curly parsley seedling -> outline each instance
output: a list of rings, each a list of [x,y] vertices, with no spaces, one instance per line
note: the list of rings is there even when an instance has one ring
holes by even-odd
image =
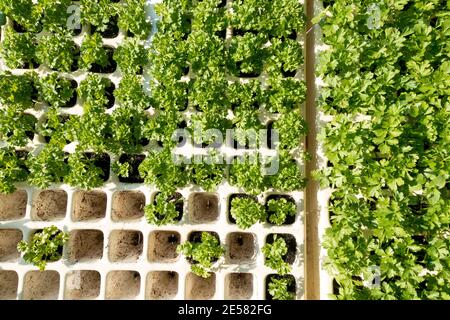
[[[213,235],[207,232],[201,232],[201,242],[193,242],[187,241],[177,247],[177,252],[182,253],[188,258],[192,259],[194,263],[191,268],[192,272],[197,275],[204,278],[209,278],[212,264],[224,254],[225,250],[220,244],[219,240]]]
[[[288,254],[288,248],[286,242],[283,238],[274,235],[274,239],[273,244],[267,243],[263,246],[262,251],[265,257],[265,265],[271,268],[281,275],[285,275],[291,271],[291,265],[284,261],[284,257]]]
[[[32,240],[28,243],[23,240],[19,242],[17,247],[18,251],[24,254],[23,258],[27,263],[31,263],[36,266],[42,271],[45,270],[47,262],[58,261],[61,257],[61,253],[63,245],[68,239],[68,234],[60,230],[55,226],[45,227],[42,231],[34,233]]]

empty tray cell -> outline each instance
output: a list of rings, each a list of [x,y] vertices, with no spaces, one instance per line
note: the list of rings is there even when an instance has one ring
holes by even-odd
[[[253,275],[250,273],[229,273],[225,278],[225,299],[232,300],[247,300],[251,298],[253,294]]]
[[[148,256],[148,260],[152,262],[172,262],[176,261],[179,256],[176,250],[178,245],[180,244],[180,235],[178,232],[170,231],[153,231],[149,237]]]
[[[0,194],[0,221],[15,220],[20,219],[24,217],[26,213],[27,203],[27,192],[23,190],[18,190],[11,194]]]
[[[54,300],[58,298],[59,289],[60,281],[60,277],[59,273],[55,271],[31,271],[26,274],[24,280],[23,299],[28,300]]]
[[[144,216],[145,196],[142,192],[132,191],[122,191],[114,193],[112,201],[112,221],[123,221],[140,219]]]
[[[137,261],[142,253],[143,249],[143,236],[140,231],[128,230],[115,230],[110,233],[109,242],[109,260],[113,262],[130,262]]]
[[[217,195],[212,193],[195,193],[190,197],[189,208],[189,220],[193,223],[207,223],[216,221],[219,217],[219,199]]]
[[[11,300],[16,299],[18,290],[18,276],[16,272],[15,271],[5,270],[0,270],[0,300]]]
[[[94,260],[101,259],[103,255],[104,237],[103,233],[98,230],[74,230],[69,233],[68,250],[68,260],[72,263],[90,261]]]
[[[186,285],[185,298],[188,300],[206,300],[211,299],[214,297],[216,289],[216,277],[214,273],[211,273],[209,278],[203,278],[196,275],[192,273],[188,273],[186,277]]]
[[[244,263],[248,263],[253,261],[255,257],[256,245],[256,238],[254,234],[251,233],[236,232],[228,234],[227,239],[227,259],[229,263],[235,263],[239,264]]]
[[[106,281],[106,299],[132,299],[136,297],[139,293],[140,289],[140,274],[135,271],[112,271],[107,274]]]
[[[33,200],[32,215],[32,220],[41,220],[45,221],[60,220],[64,218],[66,214],[68,197],[67,198],[67,193],[63,190],[45,190],[38,193]]]
[[[0,262],[10,262],[15,261],[19,259],[20,255],[19,251],[17,249],[17,244],[22,240],[23,236],[22,231],[18,229],[0,229]]]
[[[146,285],[146,289],[145,298],[149,300],[166,300],[173,299],[177,295],[179,278],[178,273],[170,271],[156,271],[150,272],[147,276]]]
[[[72,217],[73,221],[80,221],[95,220],[100,219],[105,217],[106,213],[107,198],[106,193],[99,191],[78,191],[74,193],[73,202],[73,215]]]
[[[100,293],[100,287],[101,277],[99,272],[91,270],[76,270],[68,273],[66,277],[65,290],[65,299],[75,300],[90,299],[94,299],[98,297]]]

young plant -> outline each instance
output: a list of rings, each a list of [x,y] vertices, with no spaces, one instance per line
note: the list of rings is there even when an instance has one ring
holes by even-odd
[[[268,290],[273,300],[293,300],[295,299],[295,295],[293,292],[289,291],[289,288],[292,284],[292,278],[288,277],[272,277],[268,285]]]
[[[235,197],[231,202],[231,210],[230,208],[231,216],[236,220],[236,224],[242,229],[247,229],[259,222],[264,222],[266,219],[266,213],[263,205],[254,199],[249,197]]]
[[[204,30],[209,33],[219,32],[225,30],[227,26],[228,18],[225,7],[219,7],[223,0],[205,0],[198,3],[193,9],[192,16],[194,17],[192,23],[192,30]]]
[[[28,73],[23,75],[13,75],[10,71],[6,71],[0,75],[0,103],[7,107],[9,105],[20,110],[24,110],[28,108],[32,107],[33,103],[32,97],[34,89],[34,85],[37,75],[32,73]]]
[[[300,67],[303,62],[303,50],[301,45],[298,41],[291,39],[287,39],[273,38],[271,40],[270,53],[266,69],[269,74],[273,76],[279,76],[285,73],[295,73]]]
[[[78,50],[75,43],[72,39],[72,35],[66,30],[62,30],[57,33],[46,35],[40,38],[37,48],[36,56],[40,64],[44,64],[51,68],[51,69],[63,72],[70,72],[74,63],[75,53]]]
[[[149,69],[154,79],[158,80],[159,83],[164,83],[165,86],[171,86],[175,83],[179,83],[178,79],[185,75],[188,70],[187,57],[187,47],[185,41],[177,41],[172,37],[158,32],[153,38],[149,55],[149,59],[151,62]]]
[[[301,139],[305,136],[308,130],[306,121],[301,115],[299,111],[295,111],[291,112],[282,114],[280,118],[275,122],[273,128],[278,131],[279,140],[278,147],[284,150],[291,150],[299,147],[301,143]]]
[[[72,2],[71,0],[61,0],[57,1],[51,0],[39,0],[36,6],[38,11],[42,14],[42,18],[43,26],[46,31],[52,32],[56,32],[61,29],[65,29],[67,26],[69,15],[68,9]]]
[[[58,73],[52,73],[45,77],[40,78],[38,85],[38,89],[40,98],[51,106],[56,108],[65,107],[72,98],[74,94],[75,90],[72,86],[72,82],[67,78],[59,77]]]
[[[164,192],[157,194],[154,203],[150,204],[145,207],[145,216],[148,223],[153,225],[160,226],[176,223],[180,217],[179,206],[183,204],[182,198],[176,196],[172,196]]]
[[[8,148],[0,148],[0,193],[12,193],[16,190],[15,183],[18,182],[22,182],[26,180],[28,174],[27,170],[25,166],[25,158],[16,153],[16,151],[12,148],[6,147]]]
[[[260,160],[257,154],[251,156],[247,156],[243,159],[239,158],[234,159],[230,166],[229,175],[229,183],[232,185],[237,186],[244,189],[245,191],[255,195],[260,193],[267,188],[267,176],[265,176],[263,171],[264,169],[261,158]]]
[[[80,6],[81,16],[81,24],[89,24],[96,27],[98,31],[106,31],[109,23],[113,16],[117,15],[117,7],[113,5],[110,0],[81,0]]]
[[[270,199],[267,204],[269,220],[270,222],[279,226],[283,225],[285,222],[287,217],[295,217],[296,213],[296,207],[295,203],[284,198],[277,199]]]
[[[265,59],[266,59],[266,51],[263,47],[267,39],[263,34],[255,35],[252,33],[246,33],[242,36],[236,36],[232,38],[228,53],[228,66],[233,75],[238,76],[242,74],[256,76],[262,72]]]
[[[268,243],[265,244],[262,249],[265,259],[265,265],[270,268],[276,271],[278,274],[283,275],[288,274],[291,270],[291,265],[284,261],[284,257],[288,254],[288,248],[285,240],[281,237],[274,235],[273,242],[272,244]]]
[[[84,150],[92,150],[95,152],[106,152],[111,145],[112,136],[113,132],[111,115],[107,114],[99,107],[86,102],[84,105],[85,112],[80,116],[73,116],[65,123],[65,130],[69,141],[78,141],[78,147]]]
[[[98,167],[94,163],[95,159],[90,159],[84,154],[78,151],[77,152],[70,154],[68,158],[69,174],[65,176],[64,181],[71,186],[80,188],[84,190],[88,190],[92,189],[97,188],[103,185],[103,178],[102,180],[103,171]]]
[[[213,74],[222,72],[223,73],[226,61],[225,56],[225,43],[221,38],[214,34],[210,34],[203,30],[196,30],[188,35],[186,48],[188,59],[193,71],[197,74],[203,75],[206,71],[209,77]],[[216,72],[207,72],[212,70]]]
[[[0,0],[0,10],[17,23],[25,29],[30,32],[39,32],[39,25],[40,13],[37,9],[32,0]]]
[[[221,164],[212,163],[208,163],[204,160],[199,163],[193,163],[188,166],[188,170],[190,177],[190,181],[195,184],[201,187],[205,190],[211,192],[215,190],[219,184],[223,181],[224,177],[224,173],[225,167]]]
[[[78,62],[80,69],[85,70],[90,70],[94,64],[98,65],[104,68],[108,66],[109,62],[108,52],[104,47],[102,38],[99,33],[95,33],[91,35],[86,35],[81,46],[80,56],[80,60]]]
[[[295,109],[299,109],[301,104],[306,100],[306,84],[302,81],[298,80],[294,78],[288,78],[284,79],[279,77],[269,79],[269,87],[266,92],[266,109],[271,112],[276,113],[288,113]]]
[[[163,192],[169,194],[173,194],[177,188],[182,188],[187,184],[188,178],[185,172],[185,166],[181,163],[176,163],[172,157],[171,149],[166,148],[161,151],[150,153],[148,157],[143,161],[139,167],[140,176],[144,178],[146,184],[155,185]]]
[[[267,176],[268,181],[268,185],[273,188],[280,191],[289,192],[302,189],[306,186],[307,181],[298,163],[289,154],[284,151],[280,151],[278,157],[278,158],[271,161],[279,163],[276,172],[272,175]]]
[[[105,107],[109,101],[106,90],[112,85],[110,80],[106,78],[96,74],[89,74],[80,84],[78,88],[78,94],[82,99],[85,102],[101,107]]]
[[[17,246],[18,251],[22,253],[24,259],[27,263],[31,263],[39,268],[40,271],[44,271],[48,262],[56,261],[60,259],[63,246],[69,238],[68,234],[60,230],[55,226],[45,227],[42,231],[34,233],[32,240],[28,243],[25,241],[20,241]]]
[[[114,151],[114,153],[139,153],[142,151],[143,141],[145,141],[146,137],[144,133],[146,127],[149,120],[146,114],[137,110],[124,107],[120,107],[115,109],[111,116],[112,125],[114,145],[109,149]]]
[[[122,45],[117,48],[114,54],[114,59],[117,63],[120,70],[123,74],[136,74],[143,70],[144,66],[148,63],[148,56],[147,51],[137,38],[132,38],[124,41]]]
[[[118,18],[119,16],[118,24],[121,29],[132,34],[136,37],[142,40],[146,39],[150,33],[151,29],[151,24],[149,20],[145,11],[145,0],[125,0],[122,5],[118,9]]]
[[[52,141],[48,144],[46,144],[42,151],[38,154],[29,156],[26,163],[29,171],[28,182],[31,185],[44,190],[54,183],[60,183],[69,172],[69,168],[65,161],[66,161],[67,157],[63,149],[65,143],[60,139],[59,142],[56,136],[52,136]]]
[[[199,113],[192,115],[191,122],[192,120],[192,126],[188,129],[190,129],[193,135],[193,139],[194,143],[200,145],[204,144],[208,145],[212,145],[216,143],[223,143],[221,139],[226,136],[226,130],[231,128],[231,122],[226,116],[223,111],[215,108],[211,108],[208,112]]]
[[[259,110],[253,106],[246,106],[242,105],[235,108],[234,113],[233,123],[235,127],[235,139],[241,147],[248,145],[249,148],[258,148],[261,141],[260,136],[260,132],[264,127],[261,122],[259,118]]]
[[[115,90],[114,95],[117,100],[121,106],[142,111],[148,108],[151,100],[148,94],[144,90],[141,76],[133,75],[125,75],[122,79],[117,90]]]
[[[21,110],[12,106],[8,106],[0,109],[0,139],[6,142],[12,146],[24,147],[33,139],[35,132],[35,128],[37,121],[35,117],[30,114],[22,112]]]
[[[35,43],[36,39],[34,34],[28,32],[24,33],[18,33],[14,31],[11,27],[6,27],[4,33],[4,38],[1,43],[0,52],[4,62],[8,68],[13,69],[18,69],[26,67],[33,68],[36,59],[35,52],[36,45]]]
[[[207,232],[201,232],[201,242],[192,242],[188,241],[178,246],[177,251],[180,253],[184,254],[187,258],[192,259],[194,263],[191,267],[191,271],[195,274],[201,277],[205,278],[209,278],[212,266],[215,260],[219,259],[223,255],[225,251],[223,247],[220,244],[219,240],[213,235]]]

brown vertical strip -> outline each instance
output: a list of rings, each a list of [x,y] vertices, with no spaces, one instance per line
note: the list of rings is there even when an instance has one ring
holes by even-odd
[[[317,169],[317,130],[316,121],[317,117],[316,102],[315,69],[315,41],[313,25],[311,21],[314,16],[314,0],[306,0],[306,13],[307,17],[306,36],[306,77],[307,89],[306,112],[306,120],[309,126],[309,132],[306,139],[306,147],[307,151],[311,156],[311,160],[306,163],[306,176],[308,180],[305,195],[305,288],[305,297],[309,300],[316,300],[320,299],[320,288],[319,257],[320,251],[318,230],[319,215],[317,193],[318,195],[319,185],[312,177],[312,172]]]

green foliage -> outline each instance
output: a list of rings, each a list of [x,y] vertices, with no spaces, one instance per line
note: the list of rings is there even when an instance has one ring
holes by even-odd
[[[290,201],[285,198],[280,198],[278,199],[270,199],[267,204],[268,210],[269,221],[274,224],[280,226],[284,224],[288,216],[295,217],[296,213],[296,206],[294,202]]]
[[[237,0],[233,2],[233,12],[235,13],[232,17],[232,25],[237,29],[244,30],[263,31],[275,36],[289,36],[293,31],[303,32],[305,18],[304,17],[303,4],[296,0]]]
[[[169,33],[173,35],[174,39],[179,40],[186,36],[191,30],[189,21],[191,12],[192,0],[167,0],[160,3],[158,3],[155,7],[156,14],[161,18],[158,25],[158,31],[164,34]]]
[[[78,64],[80,69],[86,70],[90,70],[94,64],[104,67],[108,66],[109,60],[107,51],[103,45],[103,41],[101,36],[99,33],[95,33],[91,35],[86,35],[81,46],[80,57]]]
[[[284,113],[274,124],[273,128],[278,131],[279,139],[278,148],[285,150],[291,150],[299,147],[301,143],[301,139],[305,136],[308,130],[306,121],[304,119],[300,114],[300,112],[296,111],[288,113]]]
[[[95,105],[101,108],[106,106],[108,102],[108,98],[106,94],[106,89],[111,85],[111,81],[106,78],[96,74],[89,74],[86,79],[81,82],[77,90],[80,97],[86,102],[92,105]]]
[[[283,72],[294,72],[300,69],[303,62],[303,49],[301,45],[298,41],[291,39],[274,38],[269,41],[271,42],[269,58],[268,58],[266,70],[270,75],[275,76],[281,76]]]
[[[274,235],[273,242],[272,244],[268,243],[265,244],[262,249],[265,259],[265,265],[270,268],[276,271],[278,274],[283,275],[288,274],[291,270],[291,265],[284,261],[284,257],[288,254],[288,248],[285,241],[282,237],[278,237],[277,235]]]
[[[333,116],[333,121],[327,124],[320,136],[330,165],[320,171],[318,177],[323,185],[334,188],[333,200],[330,204],[332,226],[327,231],[323,244],[327,251],[326,268],[341,286],[335,297],[339,299],[450,299],[447,255],[450,242],[446,236],[450,224],[448,182],[450,177],[449,146],[449,64],[448,4],[444,1],[392,1],[379,7],[379,20],[367,14],[368,1],[334,1],[318,19],[322,27],[325,44],[331,48],[319,56],[318,74],[324,81],[320,98],[320,111]],[[362,280],[367,280],[372,266],[379,266],[381,282],[379,287],[365,287]]]
[[[120,70],[123,74],[135,74],[139,72],[148,62],[148,58],[147,51],[137,38],[132,38],[124,41],[122,45],[117,48],[114,54],[114,59],[117,63]]]
[[[222,7],[217,7],[221,4],[222,0],[205,0],[200,2],[193,8],[192,13],[194,18],[192,21],[192,30],[204,30],[209,33],[214,32],[225,30],[227,26],[228,22],[228,16],[226,13],[226,8]]]
[[[120,82],[119,87],[115,90],[114,95],[119,102],[120,106],[138,110],[142,111],[148,108],[151,100],[148,94],[144,91],[142,77],[135,75],[125,75]]]
[[[277,277],[272,277],[268,285],[268,289],[269,293],[272,297],[273,300],[293,300],[295,299],[295,295],[294,293],[289,291],[289,287],[292,283],[292,279],[289,277],[283,277],[275,278]]]
[[[76,45],[72,39],[72,35],[67,31],[62,31],[62,30],[57,33],[45,35],[40,38],[36,51],[36,56],[40,64],[45,64],[51,69],[63,72],[70,72],[74,62],[74,54],[76,50]]]
[[[176,189],[184,187],[188,183],[188,178],[185,172],[185,165],[174,161],[171,150],[166,148],[158,152],[151,152],[141,164],[139,168],[140,175],[144,178],[146,184],[151,184],[155,185],[163,192],[170,194],[174,193]]]
[[[234,76],[238,76],[242,73],[247,74],[254,74],[259,75],[262,71],[267,52],[262,46],[267,42],[267,37],[263,34],[254,35],[253,33],[246,33],[242,36],[234,36],[231,40],[228,55],[228,67]]]
[[[71,81],[67,78],[61,77],[56,73],[52,73],[47,76],[40,78],[38,85],[38,91],[41,99],[46,102],[51,106],[56,108],[63,107],[70,101],[75,91],[72,87]]]
[[[55,136],[52,139],[51,143],[47,144],[37,155],[30,155],[27,160],[26,164],[29,171],[28,182],[31,185],[41,189],[47,189],[51,184],[62,182],[64,177],[68,174],[69,168],[65,161],[67,158],[63,150],[64,144],[57,140]]]
[[[18,33],[14,31],[11,27],[6,27],[4,33],[4,38],[1,44],[0,51],[2,57],[4,62],[8,68],[13,69],[18,69],[23,68],[26,63],[32,68],[35,60],[35,50],[36,46],[35,42],[36,40],[34,34],[28,32],[24,33]]]
[[[137,110],[124,107],[119,107],[112,112],[111,119],[111,128],[115,128],[112,131],[114,143],[108,148],[115,153],[140,153],[142,149],[141,143],[145,136],[145,128],[149,120],[146,114]]]
[[[209,157],[205,156],[206,159],[203,159],[202,162],[198,163],[193,162],[192,164],[188,165],[188,169],[190,181],[196,185],[200,186],[206,191],[212,192],[212,191],[216,190],[217,186],[224,180],[225,168],[224,164],[217,164],[207,159],[218,159],[218,156],[213,155]]]
[[[266,213],[263,205],[262,205],[256,200],[252,198],[248,197],[235,197],[231,202],[231,210],[230,208],[231,216],[236,220],[236,224],[242,229],[247,229],[259,222],[264,222],[266,219]]]
[[[276,190],[286,192],[290,192],[303,189],[306,185],[307,181],[298,163],[287,153],[282,151],[279,155],[278,159],[272,159],[272,163],[275,168],[278,162],[278,170],[272,175],[267,175],[268,183],[269,185]]]
[[[51,0],[38,0],[36,7],[37,11],[42,15],[42,22],[45,30],[52,32],[56,32],[67,27],[67,23],[69,16],[68,9],[72,2],[71,0],[61,0],[57,1]]]
[[[271,112],[285,113],[289,113],[295,109],[299,109],[301,104],[306,100],[306,84],[302,81],[293,78],[289,78],[283,79],[278,77],[276,78],[271,78],[269,82],[269,89],[265,92],[266,96],[266,102],[267,104],[266,109]]]
[[[130,32],[135,36],[143,40],[147,38],[149,34],[151,29],[151,25],[149,21],[145,12],[145,0],[125,0],[123,5],[119,6],[118,11],[118,18],[119,16],[118,24],[119,28],[125,31]]]
[[[31,263],[40,269],[40,271],[44,271],[48,262],[56,261],[60,259],[61,255],[60,251],[69,238],[68,234],[60,230],[55,226],[43,228],[43,230],[35,233],[29,243],[23,240],[18,243],[17,248],[23,255],[24,260],[28,263]]]
[[[11,18],[28,31],[31,32],[38,32],[39,26],[39,22],[40,14],[36,7],[31,0],[0,0],[0,11],[4,12],[7,16]]]
[[[189,34],[187,41],[187,57],[193,71],[199,74],[209,71],[216,71],[214,72],[208,72],[209,76],[215,73],[223,71],[225,61],[225,45],[223,40],[215,34],[210,34],[203,30],[196,30]]]
[[[29,134],[34,137],[36,123],[37,121],[35,117],[30,114],[21,111],[11,106],[8,106],[0,109],[0,139],[6,142],[12,146],[25,147],[30,141]]]
[[[11,193],[16,190],[15,183],[25,181],[28,173],[25,166],[25,161],[24,157],[19,156],[12,148],[0,148],[0,193]]]
[[[150,204],[145,207],[145,217],[148,223],[153,225],[160,226],[176,223],[178,218],[180,217],[180,213],[177,209],[177,205],[184,203],[182,199],[176,196],[171,196],[168,194],[163,192],[158,194],[155,198],[154,203]]]
[[[22,110],[32,107],[33,104],[32,97],[35,75],[31,74],[17,75],[13,75],[10,71],[6,71],[0,75],[0,103],[7,106],[8,105],[12,106],[17,109]]]
[[[237,186],[244,189],[245,191],[255,195],[259,194],[266,189],[267,185],[267,176],[264,175],[264,168],[261,161],[257,155],[253,155],[242,158],[234,159],[232,164],[230,165],[229,174],[229,183],[232,185]]]
[[[64,177],[64,182],[74,187],[80,188],[84,190],[88,190],[100,187],[103,185],[103,181],[101,177],[103,173],[101,169],[94,164],[95,159],[90,159],[84,154],[80,152],[76,152],[69,155],[68,160],[69,170],[69,174]]]
[[[183,254],[188,258],[192,259],[193,263],[194,263],[191,267],[191,271],[195,274],[201,277],[205,278],[209,278],[211,270],[214,260],[218,259],[224,254],[225,250],[220,244],[219,240],[213,235],[207,232],[201,232],[201,242],[191,242],[187,241],[184,243],[178,246],[177,251]]]
[[[165,86],[176,86],[179,80],[183,75],[185,71],[184,68],[187,67],[187,42],[183,41],[176,41],[173,36],[158,32],[153,38],[149,57],[151,62],[149,68],[152,76]],[[169,89],[164,91],[170,91]]]
[[[108,24],[114,15],[115,16],[117,13],[117,7],[112,4],[110,0],[81,0],[80,4],[81,18],[81,24],[88,24],[92,25],[96,27],[98,31],[104,31],[108,28]]]
[[[102,110],[85,102],[84,106],[85,112],[80,116],[72,116],[65,125],[65,129],[69,141],[78,141],[78,147],[82,150],[92,150],[96,152],[104,152],[110,147],[112,132],[113,132],[111,115],[107,114]]]

